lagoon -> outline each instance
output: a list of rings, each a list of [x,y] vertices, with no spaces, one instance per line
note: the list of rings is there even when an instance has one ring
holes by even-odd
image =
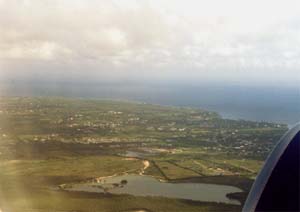
[[[172,198],[191,200],[197,201],[214,202],[231,204],[240,205],[240,201],[229,199],[226,194],[237,192],[242,192],[242,190],[238,188],[232,186],[211,184],[199,183],[177,183],[163,182],[153,177],[149,176],[129,174],[128,175],[124,175],[104,178],[97,182],[90,182],[74,184],[66,190],[73,191],[80,191],[101,193],[122,194],[128,194],[136,196],[158,196]]]

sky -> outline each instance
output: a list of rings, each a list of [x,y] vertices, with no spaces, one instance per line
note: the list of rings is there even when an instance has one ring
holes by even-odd
[[[283,0],[243,0],[159,0],[155,1],[139,0],[113,0],[107,1],[81,0],[0,0],[0,77],[2,81],[15,79],[76,80],[112,81],[121,80],[150,80],[198,82],[207,81],[213,81],[254,84],[299,85],[300,78],[300,0]]]

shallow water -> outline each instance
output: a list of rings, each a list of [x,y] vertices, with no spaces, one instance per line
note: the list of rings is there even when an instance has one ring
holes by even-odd
[[[159,196],[171,198],[175,198],[199,201],[216,202],[231,204],[241,204],[236,200],[232,200],[226,197],[227,193],[241,192],[242,190],[233,186],[221,185],[198,183],[174,183],[162,182],[150,176],[132,175],[121,175],[123,176],[118,176],[106,178],[97,183],[82,183],[73,185],[72,187],[67,190],[77,191],[96,192],[102,193],[105,191],[114,194],[128,194],[138,196]],[[122,180],[126,180],[122,186],[121,183]]]
[[[126,151],[125,155],[124,153],[123,156],[127,157],[142,158],[143,158],[150,155],[150,154],[143,153],[134,151]]]

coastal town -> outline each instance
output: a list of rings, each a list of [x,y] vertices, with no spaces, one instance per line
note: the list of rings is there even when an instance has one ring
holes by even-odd
[[[91,188],[97,197],[97,203],[102,209],[107,203],[111,208],[106,211],[127,211],[131,208],[146,208],[136,204],[136,199],[148,207],[146,211],[154,211],[155,203],[161,199],[166,200],[159,203],[156,209],[163,209],[171,206],[166,199],[171,198],[175,208],[184,211],[195,211],[207,206],[216,211],[219,207],[234,211],[240,209],[255,177],[259,171],[265,159],[279,139],[287,129],[286,125],[278,123],[259,122],[240,120],[223,119],[218,113],[195,108],[163,106],[139,102],[43,97],[0,97],[0,168],[4,171],[0,173],[1,182],[5,182],[1,189],[8,185],[6,195],[0,192],[1,197],[9,202],[15,202],[15,207],[30,207],[20,200],[20,192],[13,186],[25,182],[22,192],[26,193],[34,191],[38,196],[30,195],[26,197],[31,204],[41,204],[43,208],[51,208],[45,200],[50,197],[54,199],[64,199],[64,204],[60,205],[61,209],[72,209],[73,195],[77,195],[86,205],[86,200],[91,194],[81,189],[80,185],[87,187],[86,183],[92,183]],[[170,196],[143,197],[136,193],[127,192],[123,195],[113,194],[119,189],[125,189],[129,186],[133,186],[132,180],[138,184],[144,180],[156,189],[153,194],[160,194],[159,186],[178,186],[179,191],[182,183],[196,183],[191,189],[197,188],[201,183],[216,184],[223,186],[233,186],[232,192],[239,190],[237,199],[227,199],[233,195],[229,194],[222,200],[216,200],[224,203],[205,203],[206,199],[196,199],[192,195],[190,199],[199,203],[184,202],[171,191]],[[114,209],[111,205],[116,200],[124,202],[122,210]],[[108,176],[114,176],[121,181],[116,182]],[[112,180],[112,184],[104,183]],[[76,193],[76,188],[82,192]],[[109,199],[104,195],[111,195]]]

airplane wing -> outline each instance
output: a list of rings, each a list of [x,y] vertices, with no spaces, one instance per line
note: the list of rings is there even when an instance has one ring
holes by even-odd
[[[291,129],[283,136],[269,156],[266,161],[265,164],[254,183],[243,208],[243,212],[264,211],[300,211],[300,144],[300,122],[296,126]]]

